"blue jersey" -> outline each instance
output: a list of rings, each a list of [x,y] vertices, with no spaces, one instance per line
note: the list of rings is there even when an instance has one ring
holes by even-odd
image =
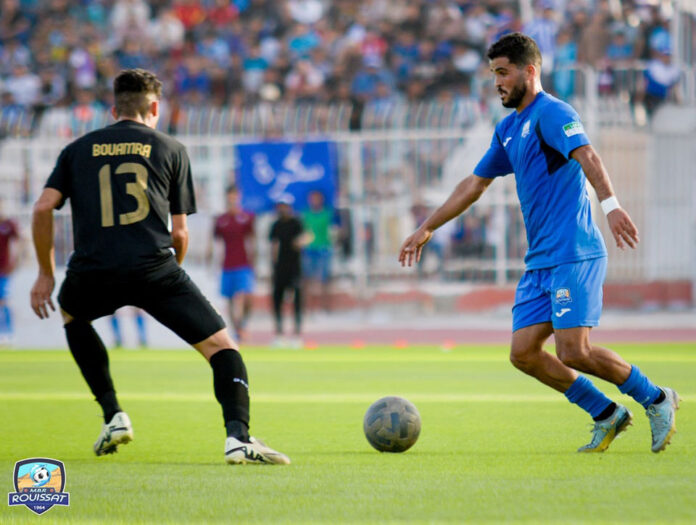
[[[497,125],[489,149],[473,171],[476,176],[490,178],[515,173],[517,191],[525,223],[529,248],[524,261],[528,270],[553,267],[562,264],[606,256],[606,248],[601,234],[592,219],[590,201],[586,186],[586,179],[579,163],[568,156],[575,149],[590,143],[577,114],[571,106],[542,91],[521,113],[513,112]]]

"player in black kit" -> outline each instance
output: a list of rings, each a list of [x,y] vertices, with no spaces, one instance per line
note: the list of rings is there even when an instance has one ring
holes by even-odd
[[[286,290],[292,290],[294,302],[294,339],[289,341],[290,346],[301,347],[302,302],[301,263],[301,250],[307,241],[302,223],[293,213],[292,204],[293,200],[290,195],[284,195],[277,203],[278,219],[272,224],[269,234],[271,244],[273,304],[276,330],[276,344],[284,347],[282,311],[284,298]]]
[[[41,319],[48,318],[49,309],[55,310],[51,297],[54,288],[53,211],[70,199],[75,245],[58,298],[69,348],[85,379],[103,410],[105,422],[94,449],[97,456],[116,452],[117,446],[133,440],[133,430],[129,418],[119,405],[109,370],[108,356],[103,343],[91,324],[94,319],[111,314],[121,306],[132,305],[143,309],[190,344],[208,360],[212,368],[215,396],[221,405],[226,428],[225,459],[228,464],[255,463],[289,464],[287,456],[269,448],[248,434],[249,404],[247,371],[236,344],[228,334],[223,320],[181,267],[188,247],[187,215],[196,212],[193,184],[188,156],[183,145],[155,129],[160,113],[161,83],[154,74],[141,69],[123,70],[114,81],[115,106],[111,109],[116,123],[77,139],[62,151],[41,195],[34,206],[32,230],[40,272],[31,292],[31,307]],[[167,226],[171,216],[171,233]]]

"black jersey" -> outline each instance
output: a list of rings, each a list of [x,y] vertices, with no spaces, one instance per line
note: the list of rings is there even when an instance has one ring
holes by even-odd
[[[303,232],[303,226],[301,221],[295,217],[290,217],[286,219],[278,219],[272,224],[269,235],[269,240],[278,242],[278,257],[274,265],[274,274],[291,275],[300,275],[301,271],[301,253],[299,248],[295,244],[297,239]]]
[[[74,239],[74,252],[68,264],[69,269],[76,272],[104,271],[125,272],[159,266],[172,257],[172,241],[169,229],[169,214],[190,214],[196,211],[194,192],[189,159],[184,146],[172,138],[135,121],[124,120],[87,134],[64,148],[45,186],[59,191],[63,196],[60,208],[68,198],[71,204]]]

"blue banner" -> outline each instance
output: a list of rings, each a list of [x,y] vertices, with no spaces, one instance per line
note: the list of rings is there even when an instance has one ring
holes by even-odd
[[[243,144],[237,145],[236,150],[238,162],[237,182],[241,191],[243,208],[253,213],[259,213],[273,210],[278,201],[292,202],[295,210],[301,211],[308,207],[307,198],[310,192],[319,191],[324,194],[326,206],[335,209],[337,193],[337,176],[335,143],[326,141],[319,142],[267,142]]]

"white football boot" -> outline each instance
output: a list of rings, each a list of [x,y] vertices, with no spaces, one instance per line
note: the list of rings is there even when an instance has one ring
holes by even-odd
[[[261,441],[253,437],[249,437],[249,442],[243,442],[233,437],[228,437],[225,442],[225,461],[229,464],[290,464],[290,459],[285,455],[268,447]]]
[[[115,453],[119,444],[125,444],[133,440],[134,435],[132,426],[128,415],[124,412],[118,412],[112,418],[110,422],[103,425],[102,430],[97,440],[94,445],[94,453],[98,456]]]

